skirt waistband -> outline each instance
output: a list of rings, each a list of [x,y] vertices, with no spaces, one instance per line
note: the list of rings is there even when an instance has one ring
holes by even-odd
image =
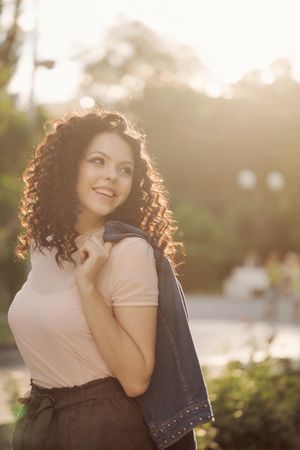
[[[13,446],[14,450],[21,450],[23,437],[26,427],[28,421],[35,420],[35,432],[32,437],[31,450],[39,450],[43,447],[46,437],[48,428],[54,411],[63,407],[85,402],[87,400],[96,399],[102,401],[112,399],[116,393],[124,393],[123,387],[117,379],[113,377],[107,377],[100,379],[96,379],[81,385],[69,387],[55,388],[43,388],[33,383],[31,378],[31,394],[26,405],[26,414],[18,424],[15,431],[13,441]]]
[[[110,399],[113,394],[117,392],[121,392],[124,393],[124,389],[116,377],[107,377],[104,378],[92,380],[84,384],[70,387],[63,387],[45,388],[37,385],[31,380],[31,398],[38,398],[40,397],[49,399],[53,405],[54,409],[58,409],[64,406],[70,405],[75,403],[79,403],[96,398],[100,400]]]

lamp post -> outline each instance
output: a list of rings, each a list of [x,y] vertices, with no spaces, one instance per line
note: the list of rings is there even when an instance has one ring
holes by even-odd
[[[47,69],[52,69],[55,65],[55,61],[51,59],[37,59],[37,45],[39,32],[38,27],[38,20],[39,8],[40,0],[33,0],[32,5],[30,12],[25,12],[19,17],[18,21],[18,25],[29,38],[31,38],[31,68],[29,90],[28,95],[27,106],[28,114],[33,124],[36,118],[35,95],[36,73],[36,69],[39,67],[43,67]]]

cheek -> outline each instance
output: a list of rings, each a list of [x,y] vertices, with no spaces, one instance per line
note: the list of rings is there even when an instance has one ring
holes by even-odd
[[[129,180],[124,180],[122,184],[122,188],[121,191],[122,193],[120,199],[121,203],[124,203],[127,199],[131,191],[133,183]]]
[[[92,170],[90,170],[86,167],[84,168],[83,168],[79,171],[77,183],[77,188],[79,191],[83,191],[90,187],[93,182],[94,178],[95,180],[95,175],[94,175]]]
[[[83,179],[81,178],[83,177],[79,177],[77,181],[76,188],[77,193],[79,196],[79,197],[83,194],[84,190],[84,188],[85,184]]]
[[[129,179],[127,183],[126,184],[126,190],[127,196],[129,195],[132,188],[133,183],[133,179]]]

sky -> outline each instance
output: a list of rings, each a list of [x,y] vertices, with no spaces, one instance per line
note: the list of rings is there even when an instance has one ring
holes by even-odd
[[[299,23],[300,0],[111,0],[106,3],[95,0],[24,0],[24,8],[20,23],[23,29],[26,30],[21,60],[18,69],[10,87],[10,92],[21,93],[25,101],[31,86],[32,56],[32,27],[35,7],[37,11],[37,42],[36,53],[38,59],[55,59],[55,68],[50,70],[41,67],[37,69],[35,80],[35,98],[37,102],[46,103],[68,101],[74,97],[81,75],[81,66],[73,58],[80,50],[103,49],[103,40],[108,28],[114,24],[119,17],[138,19],[167,39],[180,43],[190,45],[210,72],[210,79],[207,85],[207,92],[217,96],[221,87],[237,81],[249,70],[259,69],[264,71],[266,82],[271,82],[269,64],[277,58],[289,58],[292,64],[294,76],[300,82],[300,61],[299,54],[300,30]]]

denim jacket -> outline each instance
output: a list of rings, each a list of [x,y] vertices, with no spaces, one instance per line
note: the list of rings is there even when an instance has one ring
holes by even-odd
[[[116,242],[126,237],[138,236],[144,239],[153,247],[158,277],[159,300],[157,322],[155,364],[149,387],[143,394],[134,397],[140,408],[152,439],[158,449],[170,448],[174,450],[196,450],[197,446],[194,428],[206,422],[215,420],[209,399],[206,385],[196,352],[189,326],[189,316],[185,297],[180,283],[177,279],[169,260],[160,248],[150,242],[150,238],[145,231],[138,227],[115,220],[107,220],[102,240]]]

